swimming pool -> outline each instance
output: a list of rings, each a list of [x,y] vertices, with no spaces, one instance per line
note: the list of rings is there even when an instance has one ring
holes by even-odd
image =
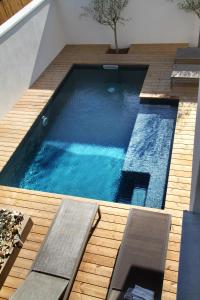
[[[153,100],[140,103],[139,95],[148,67],[137,66],[133,67],[104,68],[100,66],[74,66],[59,87],[3,170],[0,174],[0,184],[28,189],[64,194],[115,202],[130,203],[137,205],[162,208],[164,201],[177,111],[177,101],[171,102]]]

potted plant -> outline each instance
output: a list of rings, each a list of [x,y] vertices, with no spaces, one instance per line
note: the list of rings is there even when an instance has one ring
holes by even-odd
[[[2,287],[15,260],[31,228],[33,224],[29,217],[18,212],[6,209],[0,209],[0,288]]]
[[[117,28],[119,24],[120,24],[124,25],[128,20],[129,19],[125,19],[122,15],[124,9],[128,6],[129,2],[129,0],[90,0],[89,4],[86,6],[82,6],[83,14],[82,12],[81,16],[90,17],[97,22],[102,25],[108,26],[112,29],[114,36],[115,48],[114,52],[117,53],[124,53],[123,49],[119,49],[118,42],[118,33]]]

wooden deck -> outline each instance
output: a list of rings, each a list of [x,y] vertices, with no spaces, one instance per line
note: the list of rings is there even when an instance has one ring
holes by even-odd
[[[177,276],[181,235],[182,211],[189,208],[191,181],[193,144],[195,126],[197,89],[189,86],[180,86],[171,91],[170,86],[170,76],[176,48],[181,45],[138,45],[130,49],[129,54],[121,55],[104,54],[108,46],[104,45],[100,47],[94,46],[66,46],[63,50],[37,81],[24,95],[0,123],[0,170],[2,169],[58,85],[73,63],[97,63],[144,64],[150,66],[141,93],[142,97],[176,98],[180,99],[170,171],[166,200],[165,212],[172,214],[172,226],[169,241],[162,300],[176,300]],[[105,299],[117,253],[122,237],[130,206],[126,205],[98,201],[101,207],[102,218],[88,244],[85,252],[71,293],[70,300],[98,300]],[[63,196],[52,194],[0,186],[0,206],[5,207],[11,207],[29,215],[33,218],[34,225],[0,293],[0,299],[8,299],[24,280],[40,247],[42,241],[61,202]],[[76,197],[64,197],[68,199]],[[79,201],[90,201],[83,199]]]
[[[14,0],[16,1],[8,0],[0,0],[0,25],[7,21],[8,19],[14,15],[26,5],[32,0]]]

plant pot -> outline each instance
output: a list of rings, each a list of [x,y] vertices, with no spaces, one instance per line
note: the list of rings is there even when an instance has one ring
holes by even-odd
[[[0,289],[1,289],[12,267],[20,251],[21,247],[18,247],[16,246],[12,248],[12,251],[10,255],[5,260],[0,270]],[[33,223],[30,217],[26,215],[23,215],[24,218],[21,224],[21,229],[19,230],[20,240],[24,243],[32,227]]]

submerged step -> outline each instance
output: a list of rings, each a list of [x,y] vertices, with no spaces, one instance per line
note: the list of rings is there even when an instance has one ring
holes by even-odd
[[[134,172],[147,173],[150,175],[148,187],[146,195],[145,206],[158,208],[162,208],[165,195],[169,164],[172,144],[176,113],[174,109],[170,108],[152,106],[151,110],[144,110],[138,114],[132,135],[127,152],[123,168],[123,172]],[[132,204],[138,205],[138,201],[136,201],[138,197],[138,191],[136,191],[136,199],[133,195]],[[144,198],[144,191],[141,197]]]
[[[122,172],[122,174],[121,178],[118,192],[116,196],[116,202],[120,202],[124,203],[137,205],[142,206],[146,206],[146,197],[148,189],[150,175],[146,173],[130,172]]]

